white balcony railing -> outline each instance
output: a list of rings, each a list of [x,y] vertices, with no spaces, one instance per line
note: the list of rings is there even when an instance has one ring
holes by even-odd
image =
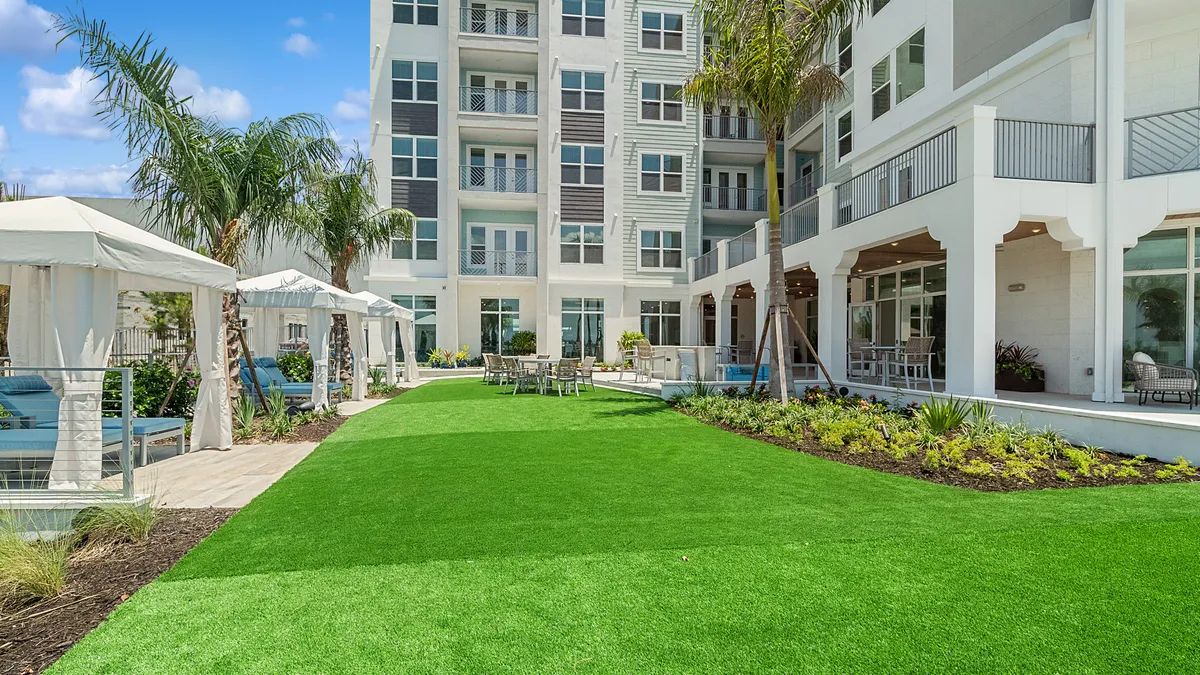
[[[460,189],[465,191],[528,194],[536,194],[538,190],[536,169],[470,165],[460,167]]]
[[[703,189],[703,208],[721,210],[758,212],[767,210],[766,197],[766,190],[753,188],[725,187],[706,185]]]
[[[713,139],[740,140],[761,140],[763,136],[761,128],[755,118],[746,116],[732,116],[704,115],[704,134],[706,138]]]
[[[460,8],[460,32],[493,36],[535,38],[538,36],[537,24],[538,20],[537,14],[520,10],[502,9],[491,10],[471,8]]]
[[[537,114],[537,92],[528,90],[504,89],[482,87],[462,86],[460,90],[460,111],[467,112],[520,115],[529,115],[533,116]]]
[[[536,251],[504,251],[473,249],[460,250],[460,274],[466,276],[536,277]]]

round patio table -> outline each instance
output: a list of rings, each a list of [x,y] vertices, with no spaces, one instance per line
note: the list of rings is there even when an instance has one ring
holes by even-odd
[[[903,345],[898,345],[894,346],[872,346],[868,348],[876,354],[876,358],[882,367],[882,386],[889,386],[889,371],[888,364],[891,355],[897,354],[904,349]]]
[[[549,358],[523,357],[517,357],[518,364],[523,366],[527,364],[536,364],[537,368],[539,393],[545,393],[544,378],[545,373],[549,371],[551,367],[558,363],[559,359]]]

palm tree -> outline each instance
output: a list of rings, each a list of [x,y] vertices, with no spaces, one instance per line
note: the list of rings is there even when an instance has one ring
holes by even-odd
[[[59,16],[55,22],[65,41],[72,38],[79,42],[81,61],[104,84],[96,99],[97,115],[124,141],[129,158],[139,164],[130,181],[133,196],[148,203],[147,224],[170,237],[224,264],[240,268],[251,245],[260,250],[268,239],[280,232],[295,210],[309,181],[335,166],[340,154],[323,117],[304,113],[253,122],[243,129],[225,127],[219,120],[193,115],[189,98],[179,98],[171,87],[178,64],[144,32],[132,45],[119,41],[101,20],[89,20],[83,11]],[[237,396],[239,346],[243,347],[237,295],[227,295],[223,302],[230,397]]]
[[[312,184],[289,232],[289,238],[306,248],[311,261],[328,272],[332,285],[346,291],[351,291],[349,279],[351,271],[365,263],[371,258],[389,250],[394,239],[412,239],[414,216],[407,210],[395,208],[380,209],[377,205],[377,180],[373,163],[357,146],[340,172],[333,173]],[[349,337],[345,315],[334,315],[334,336],[339,348],[338,370],[343,374],[349,371]]]
[[[823,51],[865,8],[868,0],[697,0],[702,29],[712,37],[712,50],[684,83],[683,94],[688,103],[701,107],[741,101],[757,117],[764,140],[769,230],[769,296],[771,313],[778,309],[782,317],[788,313],[780,221],[780,206],[776,172],[777,140],[782,137],[789,114],[800,105],[820,105],[840,99],[845,93],[845,86],[832,66],[823,62]],[[792,363],[788,324],[781,321],[776,324],[777,344],[788,345],[786,349],[772,349],[770,370],[776,374],[777,395],[785,401],[793,394]]]

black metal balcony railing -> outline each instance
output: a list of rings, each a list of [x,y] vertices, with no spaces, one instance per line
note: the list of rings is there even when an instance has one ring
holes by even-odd
[[[704,208],[712,209],[738,211],[767,211],[766,197],[767,198],[766,190],[752,188],[722,187],[705,185],[702,190]]]
[[[475,249],[460,250],[460,274],[466,276],[497,276],[520,277],[536,277],[536,251],[502,251]]]
[[[1127,120],[1127,177],[1132,178],[1166,174],[1184,171],[1200,170],[1200,107],[1134,118]]]
[[[757,257],[757,228],[752,228],[743,234],[728,241],[728,268],[732,268],[754,259]]]
[[[789,133],[796,131],[805,125],[822,111],[822,107],[814,102],[808,102],[797,106],[792,112],[789,117]]]
[[[460,167],[460,189],[467,191],[534,194],[538,191],[536,169],[470,165]]]
[[[762,129],[755,118],[744,116],[734,116],[704,115],[704,134],[706,138],[715,139],[738,140],[749,140],[754,141],[763,139]]]
[[[503,9],[490,10],[470,8],[461,8],[460,17],[460,32],[467,33],[513,37],[537,37],[538,33],[537,29],[538,19],[536,13]]]
[[[464,112],[489,113],[520,115],[537,115],[537,92],[528,90],[502,89],[480,87],[462,86],[460,90],[460,110]]]
[[[1038,122],[998,119],[996,123],[995,142],[995,176],[1001,178],[1086,183],[1095,182],[1095,125]]]
[[[796,205],[816,195],[817,190],[823,185],[823,172],[820,167],[816,167],[813,172],[801,177],[790,185],[788,193],[789,197],[789,205]]]
[[[956,128],[950,128],[896,156],[838,185],[836,189],[837,223],[839,227],[872,215],[953,184],[957,181]]]
[[[693,281],[697,281],[714,275],[719,271],[718,264],[717,251],[714,247],[714,249],[696,258],[694,262],[693,271]]]
[[[781,225],[782,245],[786,247],[813,237],[819,233],[819,200],[814,196],[781,214]]]

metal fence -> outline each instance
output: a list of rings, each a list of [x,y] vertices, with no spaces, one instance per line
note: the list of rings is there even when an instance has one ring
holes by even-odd
[[[1200,170],[1200,107],[1134,118],[1127,120],[1127,177],[1132,178],[1188,171]]]
[[[460,111],[467,112],[524,115],[537,115],[537,92],[532,90],[502,89],[484,87],[462,86],[460,90]]]
[[[115,367],[127,366],[139,361],[166,360],[172,363],[174,367],[179,367],[191,351],[192,337],[191,332],[171,331],[159,333],[142,328],[134,327],[118,329],[115,334],[109,361],[110,366]],[[194,355],[188,362],[194,366]]]
[[[956,183],[956,128],[950,128],[896,156],[838,185],[836,189],[837,225],[842,226]]]
[[[1084,183],[1094,182],[1095,170],[1095,125],[1037,122],[997,119],[995,129],[995,176],[1001,178]]]
[[[808,239],[817,235],[819,231],[819,200],[814,196],[783,213],[781,217],[781,227],[782,243],[785,247]]]
[[[513,37],[537,37],[538,17],[536,13],[507,9],[490,10],[474,8],[460,8],[460,32]]]
[[[467,276],[492,276],[533,277],[537,276],[536,252],[530,251],[504,251],[469,249],[460,250],[460,274]]]
[[[719,266],[717,250],[715,248],[696,258],[693,267],[693,281],[697,281],[715,275],[719,270]]]
[[[801,177],[792,183],[789,187],[789,204],[796,205],[816,195],[817,190],[823,185],[823,172],[820,167],[816,167],[811,173]]]
[[[743,234],[728,241],[728,268],[732,268],[754,259],[757,257],[757,228],[752,228]]]
[[[518,168],[487,166],[460,166],[460,190],[470,191],[533,194],[537,192],[537,173],[535,168]]]
[[[704,208],[738,211],[767,211],[767,193],[766,189],[731,187],[722,187],[705,185],[702,190]]]
[[[815,102],[801,103],[793,110],[789,116],[789,133],[794,132],[804,126],[822,111],[822,107]]]
[[[740,140],[760,140],[764,138],[762,130],[756,118],[745,116],[709,115],[704,116],[704,134],[706,138],[715,139]]]

